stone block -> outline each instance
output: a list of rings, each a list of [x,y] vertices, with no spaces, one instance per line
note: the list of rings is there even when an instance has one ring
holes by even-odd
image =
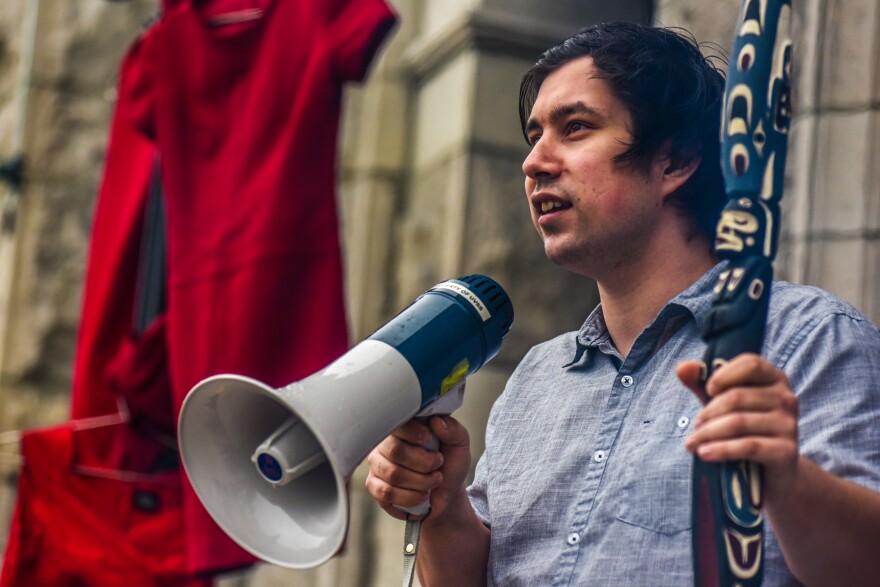
[[[41,130],[28,133],[28,141],[25,146],[26,164],[26,175],[30,181],[69,181],[78,178],[89,182],[88,198],[94,197],[103,168],[112,104],[105,99],[103,95],[61,92],[57,87],[31,90],[28,111],[28,127]]]
[[[863,239],[856,237],[851,238],[827,239],[812,238],[808,245],[808,258],[805,282],[820,287],[837,295],[858,308],[862,308],[865,301],[864,272],[867,251]]]
[[[499,54],[487,53],[480,56],[477,67],[474,114],[473,119],[473,140],[519,151],[525,156],[527,149],[521,130],[518,109],[520,79],[533,62]]]
[[[157,11],[156,2],[149,0],[134,0],[123,3],[113,2],[97,2],[86,0],[41,0],[37,34],[38,38],[34,58],[34,78],[37,85],[51,84],[63,79],[75,85],[91,87],[113,87],[120,62],[126,50],[140,32],[144,23]]]
[[[806,236],[809,232],[814,189],[813,177],[815,173],[815,138],[817,118],[815,115],[802,115],[793,119],[789,137],[785,189],[782,200],[782,223],[777,261],[775,265],[778,278],[798,282],[803,282],[805,267],[805,252]]]
[[[341,233],[346,271],[346,295],[352,339],[358,341],[364,338],[385,322],[391,316],[387,307],[390,287],[391,267],[394,247],[395,224],[400,214],[399,190],[397,180],[372,177],[362,177],[343,184],[340,190],[343,204],[341,211],[342,225]]]
[[[863,275],[860,309],[876,324],[880,324],[880,286],[880,261],[880,238],[876,233],[865,240],[865,255],[862,269]]]
[[[725,53],[729,53],[733,41],[735,24],[743,0],[715,0],[709,3],[704,0],[659,0],[655,3],[654,22],[659,25],[670,27],[681,27],[691,32],[699,43],[716,43]],[[712,48],[707,47],[705,51],[709,53],[716,53]]]
[[[802,115],[794,118],[790,129],[787,155],[785,189],[782,200],[783,216],[783,231],[790,234],[802,235],[809,229],[810,213],[810,206],[814,189],[813,180],[816,173],[815,166],[817,122],[819,118],[815,115]]]
[[[439,34],[459,20],[466,17],[468,13],[474,10],[481,4],[482,0],[445,0],[441,2],[432,2],[428,1],[422,3],[422,14],[419,22],[420,36],[429,37]]]
[[[865,227],[870,231],[877,232],[880,228],[880,108],[874,107],[870,114],[870,126],[868,130],[867,158],[866,183],[868,196],[865,211]]]
[[[831,113],[821,115],[817,121],[815,138],[816,150],[812,171],[811,192],[811,231],[851,232],[864,230],[866,221],[865,214],[869,197],[866,188],[871,174],[868,157],[871,135],[871,116],[869,112]]]
[[[625,20],[644,22],[650,17],[653,2],[649,0],[616,0],[612,2],[601,0],[582,0],[578,2],[552,2],[529,0],[483,0],[483,6],[487,9],[516,15],[545,25],[553,23],[570,34],[586,26],[602,21]]]
[[[880,30],[880,4],[874,0],[847,0],[824,3],[825,12],[822,21],[821,38],[816,40],[822,51],[821,69],[820,108],[850,109],[866,106],[877,99],[874,89],[876,82],[876,39]]]
[[[463,51],[442,66],[417,89],[415,100],[415,114],[413,123],[412,154],[414,167],[419,170],[431,165],[443,155],[462,148],[470,135],[470,127],[474,105],[473,92],[476,73],[476,58],[472,51]]]
[[[349,87],[346,92],[341,145],[341,159],[344,171],[365,170],[388,172],[398,172],[406,162],[407,152],[406,148],[410,114],[410,91],[402,80],[384,78],[361,88]]]
[[[406,195],[395,231],[390,237],[394,244],[392,253],[395,266],[395,294],[391,303],[391,311],[398,311],[407,305],[418,295],[437,282],[448,277],[443,274],[444,261],[439,253],[443,240],[451,188],[453,182],[452,175],[455,171],[453,162],[450,158],[438,161],[433,166],[413,175],[403,191]]]
[[[793,3],[792,10],[793,70],[794,85],[792,91],[792,99],[795,115],[811,112],[818,108],[817,100],[818,86],[820,79],[822,44],[819,42],[823,35],[824,23],[823,5],[817,0],[803,0]]]

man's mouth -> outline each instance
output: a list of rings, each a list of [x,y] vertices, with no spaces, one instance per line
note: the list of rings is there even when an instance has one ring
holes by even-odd
[[[540,213],[545,214],[554,210],[559,209],[566,208],[570,207],[570,204],[567,204],[560,201],[552,200],[540,202]]]
[[[533,204],[538,213],[541,216],[565,209],[570,208],[571,207],[571,203],[555,198],[543,198],[545,199],[540,199]]]

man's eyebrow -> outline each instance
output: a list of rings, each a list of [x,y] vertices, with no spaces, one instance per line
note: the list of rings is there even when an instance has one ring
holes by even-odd
[[[555,124],[573,115],[587,115],[595,117],[601,117],[602,113],[598,110],[580,101],[574,103],[561,105],[553,108],[550,112],[548,119],[551,124]],[[532,116],[527,121],[525,130],[527,134],[542,127]]]

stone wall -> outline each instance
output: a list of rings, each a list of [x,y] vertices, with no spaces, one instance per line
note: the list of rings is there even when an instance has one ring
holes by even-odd
[[[785,193],[783,200],[783,225],[777,267],[778,278],[823,287],[853,304],[875,321],[880,320],[880,269],[877,260],[880,249],[880,150],[878,146],[878,82],[880,6],[875,0],[796,0],[792,1],[795,87],[793,93],[794,116],[790,140]],[[668,26],[682,26],[694,32],[698,38],[729,47],[739,0],[658,0],[656,20]]]

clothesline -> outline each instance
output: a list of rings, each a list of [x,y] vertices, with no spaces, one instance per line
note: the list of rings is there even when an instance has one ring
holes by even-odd
[[[17,466],[23,466],[25,462],[18,449],[23,432],[22,430],[11,430],[0,432],[0,461],[4,461],[9,462]],[[74,431],[81,431],[95,429],[103,427],[126,423],[128,419],[126,412],[122,411],[117,413],[77,419],[69,422]],[[16,446],[14,454],[7,449],[12,446]]]

